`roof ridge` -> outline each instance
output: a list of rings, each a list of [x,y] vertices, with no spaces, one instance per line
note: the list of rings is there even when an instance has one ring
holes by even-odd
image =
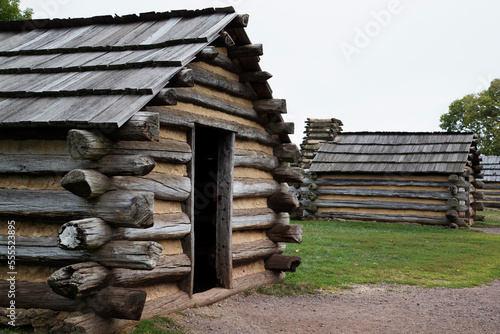
[[[150,12],[137,14],[132,14],[120,16],[116,15],[114,16],[110,15],[96,16],[87,18],[47,19],[38,19],[18,21],[4,21],[0,22],[0,31],[29,31],[39,29],[52,29],[72,27],[78,27],[99,24],[122,24],[138,22],[162,20],[179,17],[193,17],[205,15],[235,13],[235,9],[231,6],[226,7],[198,9],[194,10],[175,10],[164,12]]]

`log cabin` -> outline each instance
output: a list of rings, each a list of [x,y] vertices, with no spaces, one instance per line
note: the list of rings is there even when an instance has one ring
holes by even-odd
[[[339,120],[334,118],[326,119],[320,119],[308,118],[306,121],[305,132],[304,130],[305,135],[302,144],[300,145],[301,151],[301,157],[299,166],[305,170],[309,169],[311,163],[322,144],[328,141],[332,141],[337,134],[342,131],[343,123]]]
[[[289,192],[287,183],[296,180],[298,172],[288,166],[298,160],[299,149],[289,140],[295,125],[284,121],[283,114],[287,112],[286,100],[274,98],[268,80],[272,76],[260,68],[259,61],[263,53],[262,44],[252,44],[245,30],[249,18],[230,7],[75,19],[36,20],[0,23],[0,259],[0,303],[2,324],[11,321],[8,307],[15,303],[16,325],[51,326],[54,333],[72,332],[101,333],[111,332],[126,321],[148,318],[197,305],[206,305],[247,289],[278,281],[300,264],[300,257],[282,255],[286,243],[301,243],[302,227],[289,223],[289,214],[298,204],[297,198]],[[15,240],[15,254],[11,259],[7,249]],[[16,298],[6,298],[14,286]]]
[[[475,213],[481,206],[478,200],[482,194],[476,189],[481,187],[479,180],[482,176],[476,135],[466,133],[425,133],[369,132],[349,133],[345,132],[337,135],[333,141],[322,145],[312,163],[305,181],[306,186],[301,188],[302,198],[301,202],[309,215],[320,219],[341,220],[363,220],[367,221],[412,223],[461,227],[470,227],[477,218]]]
[[[483,191],[484,199],[480,201],[483,205],[485,210],[496,210],[500,209],[500,156],[483,156],[481,164],[483,166],[483,170],[484,178],[482,179],[483,185]]]

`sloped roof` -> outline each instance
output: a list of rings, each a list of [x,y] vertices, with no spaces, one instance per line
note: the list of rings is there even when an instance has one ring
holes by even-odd
[[[500,182],[500,156],[482,156],[482,160],[481,165],[483,165],[483,169],[482,172],[484,175],[483,181],[487,183],[490,182]]]
[[[365,133],[339,133],[332,142],[325,143],[319,150],[310,167],[310,171],[317,172],[365,173],[459,173],[463,172],[473,140],[473,134],[453,133],[401,133],[381,132]]]
[[[42,20],[0,23],[0,126],[40,126],[119,127],[150,101],[180,69],[194,59],[199,52],[218,37],[221,30],[236,17],[233,7],[224,8],[160,13],[148,13],[118,17],[105,16],[86,19]]]

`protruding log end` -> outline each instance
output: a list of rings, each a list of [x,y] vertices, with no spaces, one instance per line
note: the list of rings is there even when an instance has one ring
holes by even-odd
[[[68,151],[73,158],[77,160],[84,160],[82,159],[94,160],[99,159],[105,156],[111,151],[112,145],[111,141],[103,136],[93,132],[85,130],[72,129],[68,133],[67,139]]]
[[[299,207],[299,202],[295,194],[291,192],[279,192],[268,198],[268,206],[274,211],[278,213],[283,212],[292,213],[295,209]]]
[[[76,169],[65,175],[61,181],[62,187],[76,195],[83,198],[93,198],[98,197],[112,188],[112,183],[106,176],[97,171],[93,170]]]
[[[298,256],[282,255],[275,254],[265,261],[265,268],[268,270],[280,271],[285,272],[295,272],[297,267],[301,264],[301,257]]]
[[[133,320],[140,320],[145,304],[147,294],[145,291],[137,289],[131,289],[115,287],[107,287],[99,292],[93,299],[91,302],[92,307],[98,315],[104,318],[113,318]]]
[[[107,243],[111,238],[112,234],[112,230],[104,220],[97,218],[88,218],[90,219],[85,219],[69,222],[63,225],[59,230],[58,236],[59,240],[59,247],[65,249],[93,249],[98,248]]]
[[[300,244],[302,240],[303,229],[303,225],[285,224],[277,224],[267,231],[267,236],[274,242],[296,243]]]

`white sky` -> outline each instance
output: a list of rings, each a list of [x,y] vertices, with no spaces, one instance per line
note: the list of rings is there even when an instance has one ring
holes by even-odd
[[[122,15],[141,12],[233,6],[238,13],[251,15],[247,32],[252,42],[264,44],[264,54],[261,58],[261,68],[274,76],[269,82],[276,98],[286,98],[289,112],[284,116],[286,121],[295,122],[296,129],[292,139],[297,145],[302,142],[305,118],[338,118],[344,122],[344,131],[439,131],[439,116],[446,113],[451,102],[468,94],[486,89],[492,79],[500,77],[500,1],[488,0],[310,0],[306,2],[275,0],[110,0],[21,0],[21,8],[30,7],[34,9],[36,18],[71,18],[115,14]]]

